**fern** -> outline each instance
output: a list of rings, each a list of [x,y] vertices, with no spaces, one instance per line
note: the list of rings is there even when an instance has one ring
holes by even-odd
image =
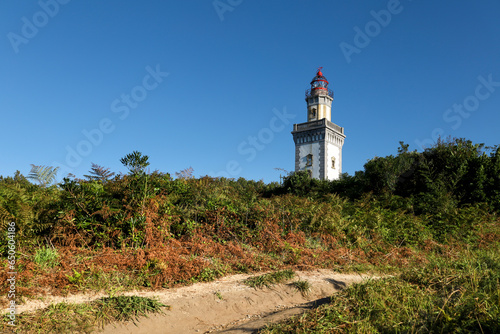
[[[194,169],[191,167],[185,169],[175,173],[177,178],[180,179],[189,179],[194,178],[193,171],[194,173]]]
[[[31,163],[32,168],[27,178],[35,181],[39,183],[43,187],[49,186],[55,182],[57,173],[60,167],[42,166],[38,166]]]
[[[94,163],[92,163],[92,166],[90,171],[90,175],[84,175],[84,178],[85,177],[91,181],[98,180],[105,182],[115,175],[115,173],[110,171],[109,168],[105,168]]]
[[[4,207],[0,206],[0,227],[3,231],[6,230],[7,225],[11,220],[12,222],[13,217],[11,213],[7,211]]]

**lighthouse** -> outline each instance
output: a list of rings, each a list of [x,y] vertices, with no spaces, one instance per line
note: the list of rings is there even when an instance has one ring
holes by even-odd
[[[328,87],[329,83],[323,74],[320,67],[310,84],[310,88],[306,90],[305,96],[305,100],[307,104],[307,122],[294,124],[292,133],[295,146],[295,171],[308,171],[313,178],[324,180],[334,180],[339,179],[342,172],[342,149],[345,137],[344,128],[332,123],[331,119],[332,115],[332,104],[334,97],[333,91]]]

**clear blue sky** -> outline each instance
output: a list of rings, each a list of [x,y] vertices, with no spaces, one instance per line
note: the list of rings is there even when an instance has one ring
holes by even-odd
[[[332,122],[344,127],[347,136],[343,150],[343,171],[352,174],[373,157],[395,154],[401,140],[420,151],[438,135],[466,138],[491,145],[500,144],[500,2],[496,0],[458,1],[403,0],[351,1],[300,0],[278,1],[225,0],[141,1],[121,0],[96,1],[43,0],[39,1],[1,1],[0,6],[0,105],[2,130],[0,136],[0,175],[11,176],[18,170],[27,175],[31,164],[61,166],[60,178],[70,172],[81,178],[94,162],[117,172],[127,172],[118,159],[137,149],[150,157],[151,170],[173,173],[192,166],[196,176],[223,174],[268,182],[280,180],[278,167],[290,171],[294,169],[294,144],[290,133],[294,124],[306,121],[304,93],[320,65],[335,94],[332,110]]]

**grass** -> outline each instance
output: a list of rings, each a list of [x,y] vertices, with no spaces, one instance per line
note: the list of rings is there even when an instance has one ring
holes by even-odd
[[[355,284],[333,296],[331,302],[298,318],[290,319],[280,324],[273,325],[260,332],[264,334],[291,333],[449,333],[500,333],[500,252],[498,247],[487,250],[465,250],[453,255],[429,257],[429,262],[418,267],[404,268],[398,276]]]
[[[288,270],[283,270],[265,274],[259,276],[251,277],[245,280],[244,283],[248,286],[255,288],[272,287],[273,285],[283,283],[293,278],[295,275],[294,271],[287,269]]]
[[[306,296],[309,292],[311,289],[311,285],[309,281],[305,280],[299,280],[292,283],[295,288],[304,296]]]
[[[149,298],[134,296],[117,296],[115,297],[105,297],[89,303],[75,304],[61,303],[50,306],[44,309],[29,313],[18,315],[16,318],[16,326],[13,333],[89,333],[94,332],[97,328],[116,321],[132,321],[135,323],[139,317],[154,313],[162,313],[163,308],[170,308],[156,300]],[[8,330],[12,330],[12,327],[7,326],[4,318],[2,331]]]
[[[224,299],[220,291],[216,291],[215,293],[214,291],[214,295],[220,300],[224,300]]]
[[[208,282],[213,281],[217,279],[226,275],[229,270],[216,262],[214,267],[210,267],[204,268],[198,276],[194,277],[191,279],[193,283],[198,282]]]
[[[98,311],[97,318],[104,320],[100,322],[123,321],[131,321],[135,322],[141,316],[147,316],[148,313],[162,313],[161,309],[168,306],[153,299],[136,296],[119,296],[115,297],[105,297],[96,301]]]
[[[116,271],[105,272],[101,269],[95,269],[90,271],[83,284],[82,288],[85,290],[100,291],[104,291],[112,296],[117,292],[133,290],[142,285],[144,285],[144,278],[140,276],[135,276],[128,272]]]
[[[37,250],[34,256],[34,262],[38,264],[41,268],[53,268],[59,264],[58,258],[59,256],[57,249],[43,246],[45,247],[43,247]]]

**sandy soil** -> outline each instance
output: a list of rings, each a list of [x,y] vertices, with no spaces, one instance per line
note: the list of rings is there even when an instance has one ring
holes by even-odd
[[[318,270],[307,272],[297,272],[297,276],[291,282],[298,279],[310,281],[312,289],[305,297],[290,284],[280,284],[272,288],[256,289],[248,287],[241,282],[250,275],[237,275],[224,278],[214,282],[197,284],[190,286],[161,292],[154,294],[164,303],[171,306],[171,310],[166,311],[164,315],[152,315],[148,318],[141,319],[137,326],[131,323],[121,324],[112,324],[105,327],[103,333],[108,334],[137,333],[170,333],[174,334],[215,332],[237,334],[247,334],[263,327],[268,323],[282,320],[303,312],[312,307],[316,306],[314,302],[330,296],[337,291],[354,282],[360,282],[369,276],[339,274],[329,270]]]
[[[206,283],[199,283],[185,287],[155,291],[138,291],[122,293],[124,295],[135,295],[147,297],[155,297],[165,304],[171,306],[171,310],[165,310],[165,314],[151,315],[147,318],[141,318],[137,325],[130,323],[111,324],[105,327],[101,333],[108,334],[143,333],[181,333],[210,333],[214,332],[236,334],[251,333],[271,322],[278,321],[303,312],[310,308],[327,301],[326,297],[354,282],[358,282],[371,277],[358,275],[339,274],[329,270],[317,270],[305,272],[296,272],[296,277],[287,284],[281,284],[271,288],[257,289],[251,288],[243,284],[243,280],[254,275],[236,275],[223,278],[217,281]],[[25,304],[17,306],[19,313],[46,307],[51,304],[63,302],[70,303],[78,303],[91,301],[106,296],[103,294],[70,295],[66,297],[47,297],[42,299],[29,301]],[[289,283],[299,279],[309,281],[311,285],[311,290],[305,297]]]

